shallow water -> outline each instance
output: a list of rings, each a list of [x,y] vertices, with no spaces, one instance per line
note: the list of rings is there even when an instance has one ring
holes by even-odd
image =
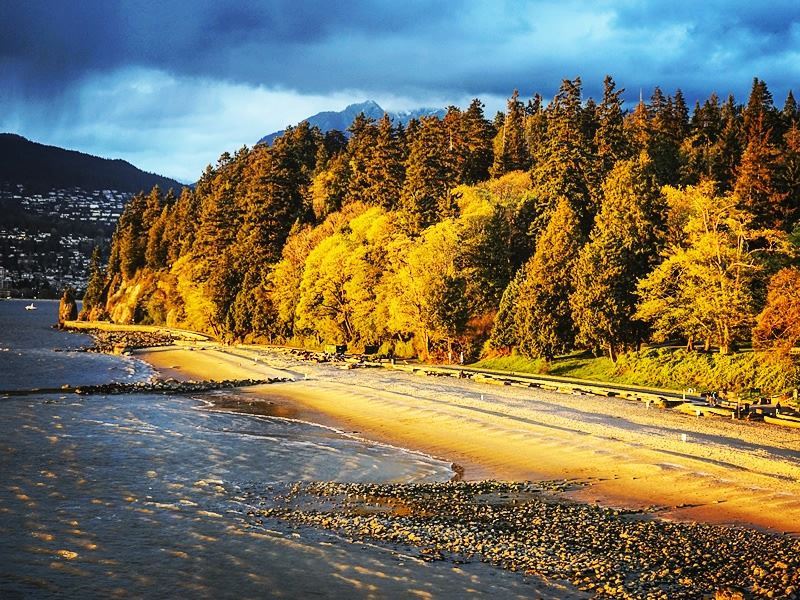
[[[150,395],[88,396],[49,394],[0,399],[0,597],[151,597],[381,597],[416,594],[457,597],[479,590],[513,597],[527,592],[522,578],[480,565],[457,568],[445,563],[424,564],[404,552],[350,543],[323,532],[293,529],[276,521],[254,529],[242,518],[248,507],[236,496],[237,485],[255,483],[277,488],[296,480],[330,480],[367,482],[443,481],[452,476],[447,464],[422,455],[352,439],[325,428],[281,419],[208,411],[201,399]],[[37,313],[25,313],[22,302],[0,302],[0,349],[0,390],[147,378],[151,370],[134,359],[73,352],[53,352],[54,348],[76,347],[87,339],[50,329],[58,304],[41,302]]]

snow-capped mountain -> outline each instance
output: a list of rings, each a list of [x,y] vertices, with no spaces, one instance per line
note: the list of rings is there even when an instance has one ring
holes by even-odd
[[[424,108],[394,112],[385,111],[374,101],[368,100],[361,103],[351,104],[341,111],[324,111],[304,119],[311,125],[318,126],[323,133],[335,129],[343,132],[348,135],[347,129],[351,124],[357,115],[363,112],[366,116],[378,120],[387,112],[393,122],[405,125],[411,120],[426,116],[434,116],[443,117],[446,112],[444,109]],[[283,134],[284,130],[267,134],[257,142],[270,144],[278,137]]]

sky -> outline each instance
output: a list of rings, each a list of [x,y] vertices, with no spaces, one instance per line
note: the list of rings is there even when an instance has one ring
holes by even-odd
[[[800,92],[800,1],[735,0],[614,0],[447,0],[368,1],[360,0],[5,0],[0,3],[0,130],[17,133],[33,140],[112,158],[123,158],[143,169],[192,183],[223,152],[254,144],[260,137],[322,110],[340,110],[350,103],[373,99],[386,110],[467,105],[473,97],[482,98],[491,117],[516,87],[524,99],[536,92],[551,98],[564,78],[582,77],[586,96],[599,97],[605,74],[612,75],[632,106],[642,92],[647,98],[656,84],[669,93],[680,87],[691,104],[713,92],[745,101],[754,76],[765,80],[780,107],[789,89]]]

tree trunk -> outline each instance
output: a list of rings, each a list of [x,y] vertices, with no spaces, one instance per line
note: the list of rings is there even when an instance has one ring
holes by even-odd
[[[695,349],[694,343],[694,339],[690,336],[687,340],[686,348],[687,352],[693,352]]]
[[[720,354],[729,354],[731,350],[731,340],[730,331],[727,325],[724,326],[720,342]]]
[[[608,347],[609,355],[609,356],[612,361],[612,362],[616,363],[618,358],[616,349],[613,343],[609,343]]]

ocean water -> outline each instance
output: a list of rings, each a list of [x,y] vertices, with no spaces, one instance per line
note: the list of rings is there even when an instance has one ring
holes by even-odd
[[[520,577],[477,564],[458,567],[445,563],[425,564],[413,558],[413,552],[351,543],[328,533],[271,522],[255,529],[241,517],[248,508],[236,497],[237,486],[254,483],[278,487],[297,480],[371,481],[443,481],[452,476],[447,464],[429,457],[349,438],[329,429],[281,419],[208,411],[203,399],[152,395],[82,396],[55,393],[0,397],[0,598],[265,598],[378,598],[411,596],[460,597],[484,593],[508,598],[527,595]],[[22,301],[1,301],[0,306],[0,390],[57,387],[61,385],[147,379],[151,369],[135,359],[67,351],[88,342],[86,337],[52,330],[58,303],[41,302],[37,311],[26,312]]]

